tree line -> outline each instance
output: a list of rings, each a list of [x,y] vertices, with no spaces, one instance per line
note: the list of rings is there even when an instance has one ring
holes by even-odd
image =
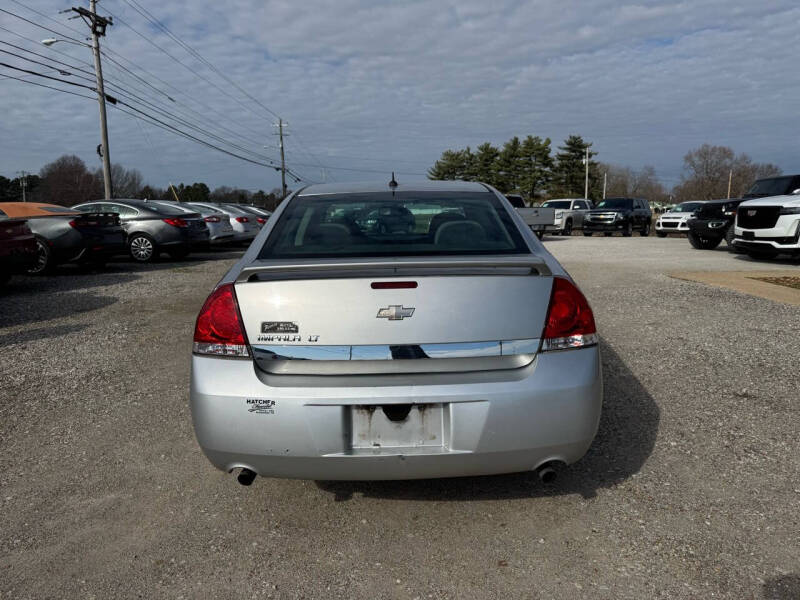
[[[671,188],[664,185],[652,165],[636,170],[623,166],[595,161],[596,152],[591,143],[576,135],[570,135],[553,154],[551,139],[528,135],[523,141],[514,136],[499,148],[487,142],[480,145],[473,151],[469,146],[458,150],[446,150],[428,171],[428,178],[436,180],[461,179],[488,183],[503,193],[521,194],[530,205],[549,198],[568,197],[583,197],[586,183],[586,161],[588,156],[588,197],[595,202],[606,196],[636,196],[664,204],[695,200],[727,198],[730,178],[730,197],[738,197],[745,193],[755,179],[781,174],[781,169],[774,164],[754,162],[747,154],[736,154],[730,147],[705,144],[684,155],[681,181]]]
[[[204,182],[196,182],[187,185],[183,183],[162,188],[144,184],[142,174],[137,169],[128,169],[118,164],[112,164],[111,173],[113,195],[117,198],[155,199],[178,200],[182,202],[215,202],[252,204],[274,210],[281,201],[281,192],[278,187],[268,192],[260,190],[255,192],[245,189],[221,186],[212,190]],[[28,201],[44,202],[67,206],[104,197],[102,169],[90,170],[78,156],[64,155],[43,167],[38,174],[26,175],[26,197]],[[22,177],[10,179],[0,175],[0,201],[22,201]]]

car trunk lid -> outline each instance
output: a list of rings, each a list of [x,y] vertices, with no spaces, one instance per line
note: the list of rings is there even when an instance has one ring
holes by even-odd
[[[278,374],[343,374],[462,371],[521,367],[533,359],[544,325],[552,284],[549,269],[540,258],[530,255],[496,258],[443,257],[416,259],[350,259],[255,263],[242,270],[235,287],[244,326],[257,363],[264,369]],[[418,361],[429,357],[444,360]]]

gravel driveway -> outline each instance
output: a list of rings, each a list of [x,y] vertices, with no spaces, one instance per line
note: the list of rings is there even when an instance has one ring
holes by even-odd
[[[684,238],[545,238],[546,245],[581,284],[594,308],[603,341],[606,399],[599,434],[588,455],[547,487],[530,474],[452,480],[354,483],[257,479],[249,489],[209,465],[194,441],[188,405],[188,366],[193,320],[207,292],[239,254],[211,254],[144,267],[118,261],[107,273],[82,275],[66,267],[50,278],[15,278],[0,298],[0,598],[561,598],[673,598],[800,599],[800,475],[798,389],[800,308],[667,276],[668,271],[800,269],[796,262],[757,263],[723,251],[692,251]]]

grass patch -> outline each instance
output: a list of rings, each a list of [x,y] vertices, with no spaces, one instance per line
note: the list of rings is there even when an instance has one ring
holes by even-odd
[[[783,277],[755,277],[749,278],[756,280],[800,290],[800,277],[785,276]]]

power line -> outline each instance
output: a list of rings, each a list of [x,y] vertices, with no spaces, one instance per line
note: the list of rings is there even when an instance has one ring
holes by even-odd
[[[91,100],[97,99],[94,97],[67,90],[48,85],[9,75],[2,75],[6,79],[10,79],[19,81],[25,83],[57,91],[84,98]]]
[[[79,34],[77,35],[83,36],[85,33],[77,29],[59,21],[46,14],[39,11],[16,0],[10,0],[19,6],[20,6],[48,20],[68,29],[73,32]]]
[[[140,37],[193,74],[215,88],[224,95],[233,100],[260,118],[264,118],[247,105],[237,98],[229,93],[223,88],[216,84],[176,57],[151,39],[134,28],[124,20],[115,15],[106,9],[107,12],[115,19],[130,29]]]
[[[12,12],[5,9],[0,8],[0,12],[2,12],[19,19],[24,21],[34,26],[54,34],[70,40],[75,42],[83,44],[84,42],[66,35],[65,34],[39,24],[24,17]]]
[[[183,47],[188,52],[216,73],[226,81],[235,87],[247,97],[276,118],[280,118],[279,115],[250,94],[206,59],[197,51],[187,43],[182,40],[172,32],[162,23],[143,7],[135,0],[122,0],[125,2],[154,25],[163,31],[177,43]]]

